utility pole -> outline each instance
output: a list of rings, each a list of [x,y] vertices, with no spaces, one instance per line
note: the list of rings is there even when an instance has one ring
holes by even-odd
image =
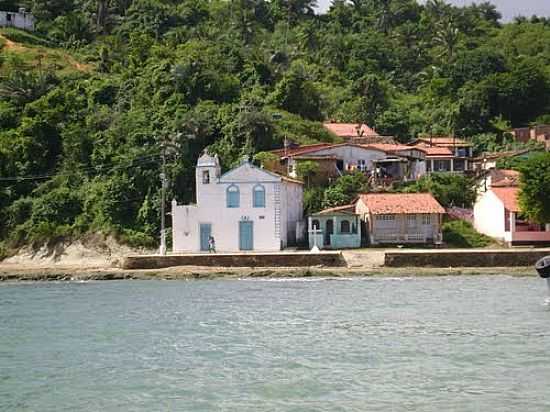
[[[166,255],[166,238],[165,223],[165,219],[166,211],[165,213],[166,193],[167,180],[166,177],[166,144],[163,142],[161,149],[162,167],[160,175],[161,185],[161,222],[160,239],[160,243],[159,254],[162,256]]]
[[[166,162],[167,150],[170,150],[171,154],[177,153],[181,148],[177,140],[183,135],[178,132],[171,136],[171,141],[167,140],[166,136],[161,143],[161,172],[159,176],[161,183],[161,217],[160,240],[159,255],[163,256],[166,255],[167,250],[166,239],[166,190],[168,186],[168,182],[166,170]],[[185,136],[189,139],[195,137],[192,135]]]

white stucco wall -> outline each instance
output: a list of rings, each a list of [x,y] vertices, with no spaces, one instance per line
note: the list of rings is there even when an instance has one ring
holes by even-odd
[[[286,210],[286,218],[285,220],[286,226],[285,230],[286,234],[284,241],[284,247],[288,246],[289,242],[293,243],[302,239],[304,234],[299,231],[304,229],[297,226],[304,219],[303,214],[303,185],[286,181],[282,181],[282,191],[281,195],[284,200],[282,211]]]
[[[34,18],[32,14],[28,13],[8,12],[4,11],[0,11],[0,26],[5,27],[14,27],[27,30],[34,31]],[[11,17],[11,21],[8,21],[7,16],[9,13]]]
[[[210,224],[218,252],[239,252],[239,222],[248,221],[253,223],[253,251],[276,251],[287,245],[289,234],[295,239],[296,222],[302,220],[303,208],[303,188],[300,184],[284,181],[281,177],[246,163],[220,177],[216,167],[197,167],[196,180],[197,205],[181,206],[173,201],[172,206],[173,252],[200,252],[200,224]],[[228,208],[226,198],[227,188],[232,185],[239,187],[239,208]],[[265,190],[265,208],[253,207],[253,188],[260,183]],[[202,173],[205,169],[210,171],[210,184],[202,184]]]
[[[505,236],[505,210],[503,204],[491,190],[479,195],[474,206],[474,226],[477,231],[484,234],[498,239],[503,240]]]

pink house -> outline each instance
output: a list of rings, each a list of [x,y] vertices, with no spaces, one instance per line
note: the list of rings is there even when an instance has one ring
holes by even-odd
[[[522,217],[518,201],[519,188],[514,186],[508,187],[495,187],[494,185],[484,193],[479,196],[474,206],[474,226],[479,232],[505,242],[510,246],[517,245],[531,245],[550,244],[550,224],[543,225],[530,223]]]

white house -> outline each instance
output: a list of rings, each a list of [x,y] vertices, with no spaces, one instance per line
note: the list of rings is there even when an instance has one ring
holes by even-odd
[[[4,11],[0,11],[0,27],[13,27],[30,31],[34,31],[34,16],[30,13],[26,12],[25,8],[20,8],[18,12]]]
[[[300,161],[312,160],[320,165],[320,172],[329,177],[333,177],[343,173],[358,170],[364,172],[370,172],[376,170],[380,170],[382,174],[397,179],[415,179],[425,172],[424,160],[425,156],[424,152],[414,147],[388,143],[364,144],[347,143],[337,144],[322,143],[311,145],[279,149],[271,152],[280,157],[280,162],[273,165],[277,171],[287,171],[289,175],[295,177],[297,172],[297,167]],[[327,170],[327,166],[334,168]]]
[[[487,191],[479,195],[474,206],[474,226],[479,232],[512,245],[550,244],[550,224],[543,225],[533,224],[522,218],[521,212],[518,201],[519,188],[512,186],[496,186],[494,184]]]
[[[302,239],[303,215],[303,186],[302,182],[284,177],[257,167],[245,160],[239,166],[222,175],[218,157],[205,154],[197,161],[196,172],[196,205],[178,205],[176,201],[172,201],[172,212],[173,248],[174,252],[196,252],[207,251],[209,238],[214,237],[217,252],[258,251],[277,251]]]

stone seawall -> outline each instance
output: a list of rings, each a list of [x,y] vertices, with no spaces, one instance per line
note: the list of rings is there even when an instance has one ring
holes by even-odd
[[[384,265],[387,267],[432,267],[436,268],[453,267],[533,267],[537,260],[545,256],[550,255],[550,250],[473,250],[445,251],[431,250],[429,251],[408,251],[386,252]]]
[[[341,267],[347,265],[340,252],[327,252],[316,254],[306,252],[304,253],[242,254],[198,254],[157,256],[153,255],[143,256],[130,256],[125,258],[122,265],[122,269],[156,269],[180,266],[215,267],[310,267],[318,266],[329,267]]]

